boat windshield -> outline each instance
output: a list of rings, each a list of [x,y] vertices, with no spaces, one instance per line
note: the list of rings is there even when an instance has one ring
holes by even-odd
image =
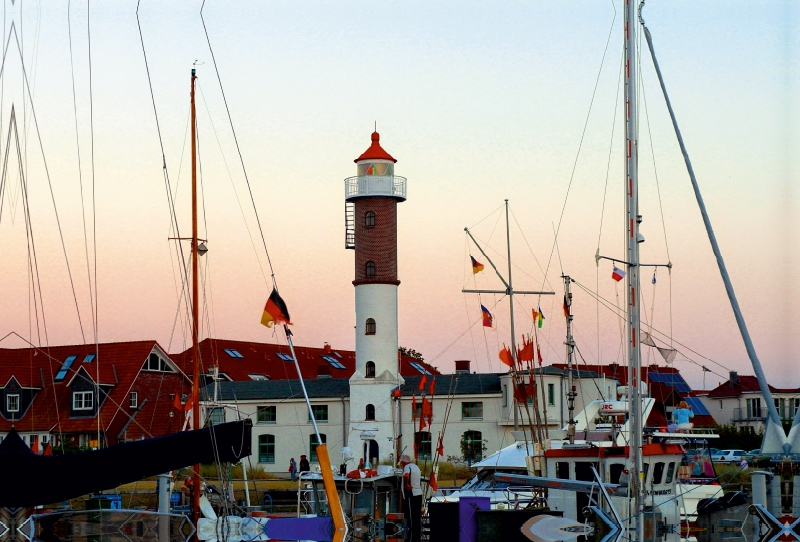
[[[715,478],[716,476],[711,458],[710,451],[706,445],[698,444],[698,448],[687,449],[682,460],[679,475],[679,479],[700,478]]]
[[[499,472],[513,474],[528,474],[525,470],[510,468],[505,468],[489,469],[487,468],[480,471],[463,485],[459,490],[482,490],[505,489],[512,485],[507,482],[499,482],[494,480],[495,473]]]

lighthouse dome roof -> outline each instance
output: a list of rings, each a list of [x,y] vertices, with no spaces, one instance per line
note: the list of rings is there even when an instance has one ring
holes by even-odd
[[[368,160],[388,160],[396,163],[397,161],[382,148],[379,142],[380,137],[378,132],[376,131],[371,134],[371,144],[369,148],[356,159],[353,161],[357,163]]]

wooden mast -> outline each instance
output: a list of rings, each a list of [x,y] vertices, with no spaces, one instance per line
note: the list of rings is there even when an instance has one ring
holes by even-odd
[[[192,233],[191,246],[192,280],[192,348],[193,364],[192,409],[193,429],[197,430],[201,428],[199,397],[200,377],[199,334],[199,291],[198,234],[197,176],[196,122],[195,91],[196,71],[193,67],[191,74],[191,161],[192,205]],[[193,500],[192,507],[195,526],[199,518],[200,490],[200,464],[195,464],[193,470]]]

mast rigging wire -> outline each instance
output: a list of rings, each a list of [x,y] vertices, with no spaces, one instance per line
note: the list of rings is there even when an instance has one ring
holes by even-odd
[[[50,194],[62,249],[69,279],[73,300],[78,318],[79,326],[83,341],[85,343],[85,335],[74,283],[65,243],[51,178],[36,114],[27,73],[24,62],[19,38],[14,23],[12,23],[8,40],[5,46],[0,73],[0,79],[5,71],[5,62],[11,41],[11,33],[13,32],[18,50],[20,54],[21,69],[23,76],[24,88],[30,101],[31,113],[42,157],[43,164]],[[18,131],[15,127],[16,141],[20,163],[22,164],[23,160],[19,143]]]
[[[569,180],[556,231],[556,240],[559,234],[567,203],[570,191],[574,178],[584,139],[588,125],[604,63],[608,48],[612,35],[617,13],[616,7],[613,1],[611,3],[614,12],[607,40],[596,79],[586,118],[581,136]],[[545,272],[545,277],[547,276],[555,248],[555,243],[554,243],[549,256]],[[542,288],[544,288],[545,282],[543,279]]]
[[[253,194],[251,185],[241,150],[238,140],[230,111],[225,94],[218,67],[203,15],[203,10],[205,6],[205,0],[204,0],[200,10],[200,16],[212,61],[219,85],[230,126],[249,194],[267,260],[269,265],[271,277],[275,290],[278,290],[274,270],[267,247],[263,230]]]

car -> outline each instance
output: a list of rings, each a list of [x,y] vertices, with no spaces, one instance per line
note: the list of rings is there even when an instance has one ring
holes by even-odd
[[[712,456],[712,460],[718,462],[722,462],[739,463],[744,458],[746,451],[739,449],[728,449],[726,450],[720,450],[718,454]]]
[[[709,451],[711,456],[719,455],[721,450],[716,448],[710,448]]]
[[[744,457],[747,461],[751,461],[761,455],[761,449],[754,449],[749,451],[745,452]]]

